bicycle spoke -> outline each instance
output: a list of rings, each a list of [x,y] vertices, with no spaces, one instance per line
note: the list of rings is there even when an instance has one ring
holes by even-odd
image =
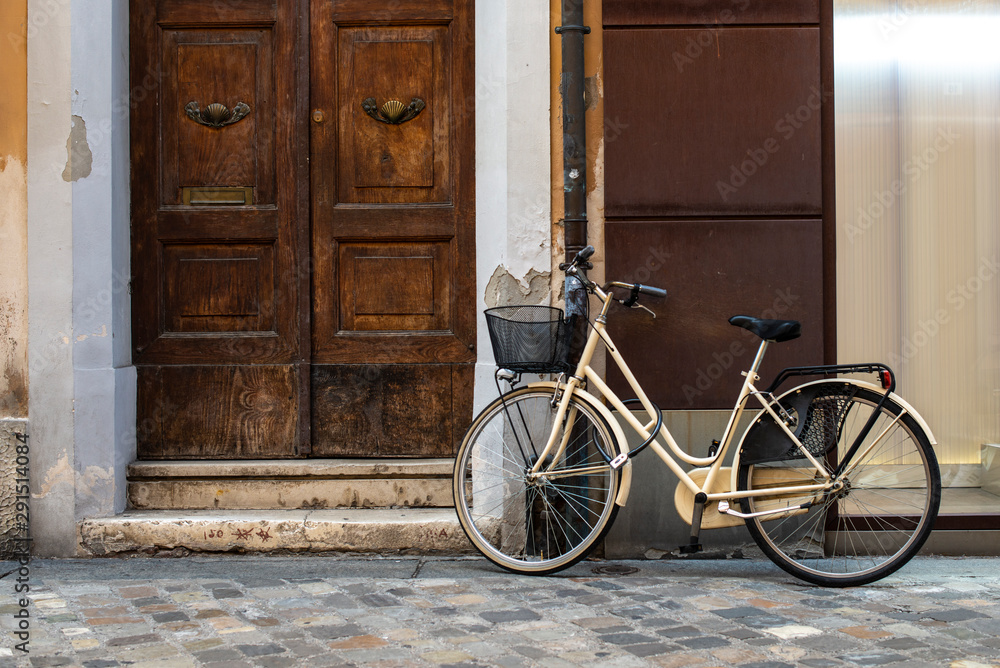
[[[582,512],[581,512],[576,508],[582,504],[572,502],[571,500],[567,500],[567,504],[578,518],[582,522],[588,526],[588,529],[593,529],[593,525],[589,524],[587,519]],[[554,492],[565,500],[572,496],[569,493],[559,489],[555,489]],[[590,501],[590,497],[578,496],[580,498]]]

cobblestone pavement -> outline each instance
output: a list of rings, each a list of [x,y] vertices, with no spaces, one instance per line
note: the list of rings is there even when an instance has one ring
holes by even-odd
[[[153,667],[322,666],[740,666],[746,668],[865,666],[1000,666],[1000,570],[995,559],[918,558],[895,575],[872,585],[848,590],[821,589],[800,583],[767,562],[758,560],[585,562],[555,577],[533,578],[502,573],[483,560],[468,558],[223,557],[115,560],[35,560],[30,563],[29,654],[17,650],[18,601],[15,564],[0,561],[1,666]]]

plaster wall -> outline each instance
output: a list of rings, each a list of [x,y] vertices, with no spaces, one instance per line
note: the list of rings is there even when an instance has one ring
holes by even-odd
[[[125,508],[125,468],[134,457],[135,393],[134,370],[129,366],[128,81],[127,2],[95,3],[78,0],[28,0],[27,58],[28,64],[28,229],[27,238],[29,397],[32,455],[32,531],[36,553],[43,556],[74,556],[77,552],[76,524],[79,519],[117,513]]]
[[[73,352],[75,387],[76,518],[107,516],[124,510],[126,502],[125,469],[135,456],[134,432],[135,428],[134,367],[130,367],[129,224],[129,161],[128,16],[126,3],[72,3],[72,125],[67,170],[71,171],[73,231]],[[142,82],[137,82],[135,104],[144,102]]]
[[[0,6],[0,34],[7,37],[0,45],[4,67],[0,69],[0,88],[6,92],[0,99],[0,187],[0,248],[3,252],[0,268],[0,409],[0,554],[10,556],[24,545],[18,542],[24,535],[18,520],[18,493],[17,456],[28,428],[28,368],[27,349],[28,335],[27,290],[27,202],[27,4],[27,0],[9,0]]]
[[[476,412],[496,396],[492,350],[482,310],[493,306],[512,303],[548,303],[550,297],[551,245],[549,47],[550,15],[547,7],[528,0],[479,0],[476,5],[476,67],[477,263],[478,359],[474,400]]]
[[[73,259],[72,217],[72,185],[62,177],[67,163],[67,141],[71,131],[71,9],[69,1],[28,0],[27,59],[28,90],[27,104],[28,153],[27,182],[28,209],[27,248],[28,302],[29,416],[31,440],[31,529],[35,553],[42,556],[66,556],[75,554],[74,395],[72,347]]]
[[[0,35],[7,36],[0,45],[3,66],[0,70],[0,90],[6,92],[0,98],[0,179],[0,247],[4,252],[0,265],[0,340],[4,341],[0,349],[0,418],[25,418],[28,414],[28,360],[27,351],[28,329],[27,300],[27,110],[27,0],[8,0],[0,6]]]

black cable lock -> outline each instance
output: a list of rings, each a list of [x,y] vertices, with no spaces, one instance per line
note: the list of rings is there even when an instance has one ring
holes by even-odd
[[[647,447],[656,437],[662,426],[662,412],[656,404],[649,402],[655,411],[657,416],[656,424],[650,433],[650,436],[641,444],[628,453],[628,457],[631,458]],[[642,404],[641,399],[634,398],[621,402],[625,405],[637,403]]]

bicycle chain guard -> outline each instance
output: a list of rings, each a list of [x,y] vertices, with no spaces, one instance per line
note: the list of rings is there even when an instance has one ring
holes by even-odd
[[[701,520],[701,529],[711,529],[742,526],[744,521],[738,518],[720,513],[718,507],[718,501],[710,501],[706,504]],[[690,525],[692,520],[695,503],[695,494],[680,480],[675,488],[674,499],[675,508],[680,518]],[[714,481],[711,489],[706,491],[710,493],[725,493],[730,491],[731,467],[721,467]],[[710,468],[697,468],[687,472],[697,486],[704,486]]]

